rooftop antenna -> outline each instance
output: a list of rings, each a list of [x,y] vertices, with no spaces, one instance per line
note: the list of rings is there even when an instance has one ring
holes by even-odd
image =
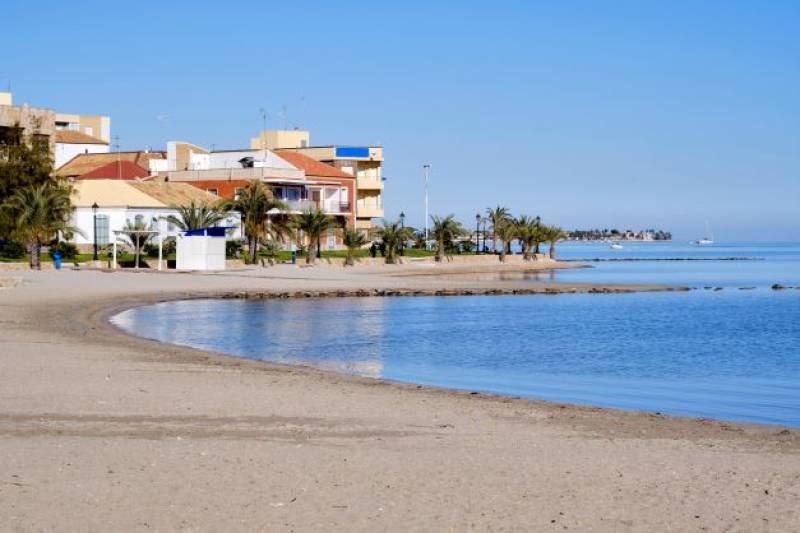
[[[117,179],[121,181],[121,155],[120,150],[119,135],[114,135],[113,140],[115,141],[115,145],[117,153]]]
[[[299,98],[299,103],[300,111],[298,114],[302,120],[305,110],[305,97],[306,96],[302,95]],[[303,126],[301,122],[298,122],[296,126],[299,129],[303,129]]]
[[[281,110],[278,112],[278,116],[283,119],[283,129],[286,130],[288,129],[288,112],[287,107],[285,104],[281,106]]]

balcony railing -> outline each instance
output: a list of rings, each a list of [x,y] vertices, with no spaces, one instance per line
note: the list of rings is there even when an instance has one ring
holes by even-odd
[[[318,202],[311,200],[282,200],[287,206],[289,212],[303,212],[308,210],[317,208],[326,213],[348,213],[351,207],[349,202],[330,201]]]

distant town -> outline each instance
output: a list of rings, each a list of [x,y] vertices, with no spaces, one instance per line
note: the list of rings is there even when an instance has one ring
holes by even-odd
[[[575,230],[568,232],[568,239],[580,241],[609,240],[642,241],[668,241],[672,239],[672,234],[667,231],[651,229],[647,229],[635,231],[629,229],[621,231],[617,229],[592,229],[590,230]]]

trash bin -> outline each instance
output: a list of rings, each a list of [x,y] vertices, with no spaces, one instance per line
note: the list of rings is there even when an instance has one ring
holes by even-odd
[[[62,258],[60,252],[57,251],[53,253],[53,258],[54,266],[56,270],[60,270],[62,265]]]
[[[294,250],[291,251],[291,262],[292,264],[296,264],[297,260],[297,250],[292,249]]]

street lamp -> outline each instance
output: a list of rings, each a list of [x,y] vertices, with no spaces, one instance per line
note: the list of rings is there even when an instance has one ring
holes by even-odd
[[[478,213],[475,218],[476,218],[476,232],[475,236],[476,242],[476,254],[480,254],[480,247],[479,249],[480,244],[479,240],[481,215],[482,214]]]
[[[404,229],[404,227],[405,213],[401,211],[399,215],[400,225],[401,223],[401,228]],[[404,237],[401,241],[400,246],[400,255],[404,257],[404,251],[405,239]]]
[[[98,204],[96,202],[92,204],[93,220],[93,260],[96,261],[98,260],[98,253],[97,230],[97,212],[99,208]]]

